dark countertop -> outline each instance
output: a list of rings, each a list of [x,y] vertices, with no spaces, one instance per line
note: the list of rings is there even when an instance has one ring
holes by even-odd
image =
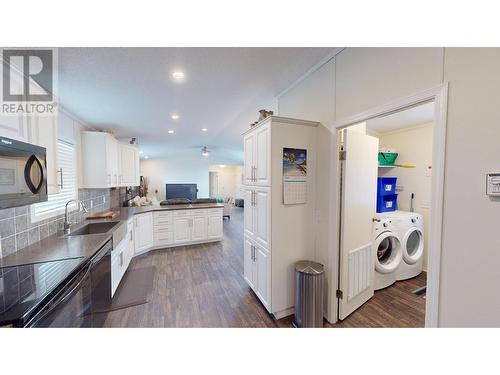
[[[85,261],[101,248],[103,244],[112,238],[113,232],[130,219],[133,215],[155,211],[163,211],[193,209],[224,208],[223,204],[209,203],[211,204],[197,204],[193,205],[189,204],[160,206],[126,207],[120,208],[120,215],[111,219],[103,219],[87,220],[71,229],[75,230],[87,223],[92,223],[110,221],[121,221],[122,223],[113,228],[110,232],[103,234],[95,234],[72,236],[66,237],[61,233],[51,236],[5,257],[0,259],[0,267],[8,267],[72,258],[82,257],[82,262]]]

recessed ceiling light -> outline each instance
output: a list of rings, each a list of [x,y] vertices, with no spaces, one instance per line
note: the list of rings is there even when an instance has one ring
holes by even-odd
[[[171,118],[175,120],[178,119],[179,119],[179,115],[177,114],[173,114],[172,113]]]
[[[172,77],[177,80],[181,80],[185,77],[184,73],[180,71],[177,71],[172,74]]]
[[[207,130],[207,128],[202,128],[201,131],[206,132]]]
[[[225,168],[225,165],[220,165],[221,168]]]
[[[168,134],[173,134],[174,132],[174,130],[168,130]]]
[[[150,157],[146,155],[146,156],[143,157],[146,159],[148,159]]]
[[[139,151],[140,154],[144,154],[143,153],[142,149],[141,151]]]

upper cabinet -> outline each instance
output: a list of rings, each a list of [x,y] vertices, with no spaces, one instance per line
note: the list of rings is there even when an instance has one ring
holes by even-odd
[[[270,186],[271,182],[270,153],[271,150],[270,143],[271,132],[270,123],[267,123],[246,134],[244,138],[244,181],[246,185]]]
[[[139,161],[139,153],[138,149],[134,146],[126,144],[120,143],[118,144],[119,156],[119,163],[118,167],[119,173],[119,186],[137,186],[140,184]]]
[[[83,187],[88,188],[106,188],[122,186],[135,186],[139,185],[139,155],[138,151],[134,146],[121,144],[109,133],[90,131],[84,131],[81,136],[82,140]]]

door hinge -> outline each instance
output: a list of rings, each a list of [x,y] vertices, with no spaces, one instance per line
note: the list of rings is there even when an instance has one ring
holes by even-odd
[[[336,290],[336,297],[340,299],[343,299],[343,291],[339,290]]]
[[[342,160],[346,160],[346,152],[345,150],[341,150],[340,152],[339,150],[339,160],[344,161]]]

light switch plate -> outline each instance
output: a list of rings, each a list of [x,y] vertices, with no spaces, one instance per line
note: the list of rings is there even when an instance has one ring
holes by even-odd
[[[486,175],[486,194],[490,196],[500,196],[500,173],[490,173]]]

